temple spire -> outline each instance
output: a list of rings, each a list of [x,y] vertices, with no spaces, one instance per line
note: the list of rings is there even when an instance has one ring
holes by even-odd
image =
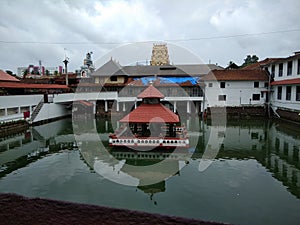
[[[157,43],[159,44],[153,44],[152,54],[151,58],[150,65],[155,66],[166,65],[170,65],[170,62],[168,52],[167,44]]]

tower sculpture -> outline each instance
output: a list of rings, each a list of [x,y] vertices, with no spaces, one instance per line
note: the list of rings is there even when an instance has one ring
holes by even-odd
[[[170,65],[169,57],[168,52],[167,44],[158,43],[153,45],[152,53],[150,65],[156,66],[165,65]]]

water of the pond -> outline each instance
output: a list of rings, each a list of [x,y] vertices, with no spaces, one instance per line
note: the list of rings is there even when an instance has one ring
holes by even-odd
[[[65,119],[54,122],[33,127],[25,133],[3,139],[0,143],[0,192],[15,193],[31,197],[39,197],[151,212],[163,214],[238,224],[299,224],[300,218],[300,146],[300,133],[299,126],[276,121],[256,120],[227,121],[226,129],[222,128],[216,136],[223,139],[217,156],[212,160],[208,160],[211,164],[204,170],[199,170],[199,164],[213,127],[208,123],[191,119],[186,121],[191,134],[191,142],[196,141],[197,146],[192,157],[180,156],[168,161],[167,170],[178,170],[174,174],[155,184],[143,186],[144,178],[157,177],[166,172],[157,170],[140,172],[136,170],[131,170],[130,166],[143,168],[147,165],[162,161],[162,157],[167,157],[164,152],[146,153],[141,154],[137,158],[137,153],[122,149],[111,151],[98,149],[107,146],[108,133],[112,131],[111,123],[104,120],[96,120],[91,124],[96,124],[98,138],[102,140],[100,146],[92,145],[87,150],[86,144],[93,141],[88,138],[94,135],[87,132],[86,139],[78,141],[74,135],[71,119]],[[122,179],[129,179],[134,186],[122,185]]]

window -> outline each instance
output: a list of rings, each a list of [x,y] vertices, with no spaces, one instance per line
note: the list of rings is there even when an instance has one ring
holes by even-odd
[[[293,61],[289,61],[287,65],[287,75],[289,75],[287,76],[292,75],[292,71]]]
[[[192,90],[192,95],[191,96],[195,97],[202,96],[201,90],[200,87],[194,87]]]
[[[295,161],[299,161],[299,147],[297,146],[293,146],[293,160]]]
[[[218,97],[219,101],[226,101],[226,95],[219,95]]]
[[[274,77],[275,75],[275,65],[272,65],[271,70],[271,76]]]
[[[259,83],[260,82],[256,81],[254,83],[254,88],[258,88],[259,87]]]
[[[291,100],[291,86],[286,86],[286,100]]]
[[[213,87],[213,83],[209,83],[208,87],[209,85],[209,87]]]
[[[275,140],[275,148],[278,152],[279,151],[280,145],[280,141],[277,137]]]
[[[225,82],[220,82],[220,88],[225,88]]]
[[[279,66],[279,71],[278,75],[280,78],[283,74],[283,63],[280,63]]]
[[[281,100],[282,96],[282,86],[278,86],[277,89],[277,99],[280,100]]]
[[[117,76],[111,76],[110,79],[110,81],[117,81]]]
[[[259,101],[260,99],[260,94],[253,94],[252,96],[252,100],[255,101]]]
[[[297,74],[300,74],[300,59],[298,59],[297,72]]]
[[[257,132],[252,132],[251,135],[251,139],[258,139],[259,135]]]
[[[296,101],[300,101],[300,86],[296,86]]]
[[[289,145],[289,143],[285,142],[284,141],[283,152],[285,155],[288,155]]]
[[[264,85],[265,88],[268,88],[269,87],[269,83],[267,82],[265,82]]]

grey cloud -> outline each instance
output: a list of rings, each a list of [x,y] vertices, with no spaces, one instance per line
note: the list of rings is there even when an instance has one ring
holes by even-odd
[[[300,32],[296,32],[217,39],[208,37],[228,36],[237,34],[258,33],[298,28],[300,2],[296,0],[257,0],[249,1],[227,0],[205,1],[190,0],[186,1],[164,1],[152,0],[138,1],[134,0],[104,1],[93,0],[89,1],[73,0],[42,0],[38,1],[32,0],[0,0],[0,41],[47,42],[51,44],[16,44],[0,43],[0,68],[16,71],[17,66],[25,66],[31,63],[37,64],[39,58],[48,66],[62,65],[65,47],[70,60],[70,69],[74,70],[79,68],[87,51],[93,51],[95,60],[101,57],[118,45],[103,44],[109,42],[123,43],[128,42],[173,39],[186,39],[186,41],[171,42],[187,48],[196,54],[205,62],[211,61],[225,66],[231,59],[240,64],[247,54],[256,54],[262,59],[266,57],[287,56],[292,52],[300,49],[299,39]],[[148,58],[151,53],[151,49],[147,49],[148,53],[141,60]],[[208,39],[190,40],[190,39],[205,37]],[[53,42],[60,43],[70,43],[68,44],[53,44]],[[82,44],[69,44],[74,42]],[[172,57],[178,59],[180,61],[180,57]]]

